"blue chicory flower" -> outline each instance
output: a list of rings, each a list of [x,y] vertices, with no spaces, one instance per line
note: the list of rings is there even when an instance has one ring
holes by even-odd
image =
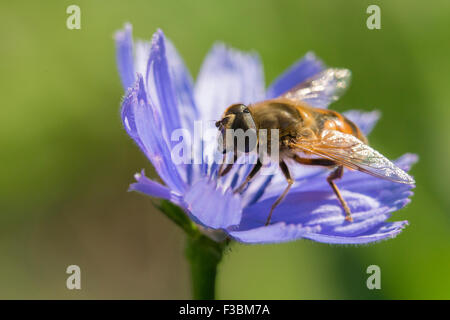
[[[280,76],[265,90],[263,68],[258,56],[252,53],[243,53],[220,44],[215,44],[203,63],[195,85],[177,50],[160,29],[155,33],[150,43],[142,41],[133,42],[131,26],[127,25],[116,33],[117,61],[122,83],[127,91],[123,100],[121,114],[125,129],[152,163],[164,185],[147,178],[143,172],[135,176],[137,182],[130,185],[130,190],[169,200],[183,208],[190,218],[208,232],[214,230],[242,243],[273,243],[290,241],[303,238],[326,243],[349,244],[362,244],[395,237],[407,225],[408,221],[386,222],[393,212],[400,209],[410,202],[411,190],[414,186],[394,183],[354,171],[347,171],[338,184],[352,212],[353,223],[346,221],[341,207],[326,181],[327,169],[296,166],[292,173],[296,180],[287,197],[275,210],[271,225],[264,226],[270,206],[287,185],[281,174],[257,177],[241,194],[233,194],[233,188],[241,183],[251,169],[251,165],[235,165],[228,176],[218,179],[216,163],[188,164],[177,164],[171,158],[173,143],[169,138],[174,129],[183,128],[192,133],[194,120],[218,120],[226,107],[236,102],[249,103],[276,97],[323,70],[325,65],[310,52]],[[379,117],[378,112],[350,111],[344,114],[359,126],[365,134],[369,134]],[[417,160],[417,155],[406,154],[394,162],[401,168],[407,171]],[[324,96],[314,100],[314,106],[326,108],[331,101]]]

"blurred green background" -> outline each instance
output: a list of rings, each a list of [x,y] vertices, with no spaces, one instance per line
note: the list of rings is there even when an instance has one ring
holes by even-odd
[[[233,245],[224,258],[218,279],[218,298],[287,299],[450,299],[450,199],[448,195],[450,176],[450,88],[450,1],[363,1],[359,0],[295,1],[238,0],[222,1],[55,1],[3,1],[0,5],[0,85],[1,91],[0,160],[0,298],[161,298],[190,298],[188,267],[183,255],[184,235],[152,206],[152,199],[126,191],[134,173],[144,168],[154,177],[151,165],[125,133],[119,117],[119,105],[123,92],[116,69],[113,33],[129,20],[136,36],[148,40],[158,26],[172,39],[195,78],[206,52],[215,40],[222,40],[237,48],[258,51],[264,63],[267,84],[307,51],[312,50],[329,65],[350,68],[354,74],[350,91],[332,108],[340,111],[353,108],[382,111],[382,118],[370,137],[371,144],[392,159],[406,152],[418,153],[421,161],[412,169],[418,183],[412,203],[394,215],[393,220],[408,219],[411,225],[395,239],[368,246],[334,246],[306,241],[277,245],[255,246]],[[71,264],[80,265],[82,273],[82,290],[68,291],[65,286],[66,267]],[[366,268],[372,263],[381,267],[383,289],[371,291],[366,288]],[[66,25],[66,6],[77,3],[81,8],[81,30],[67,30]],[[378,4],[381,8],[381,30],[367,30],[368,4]]]

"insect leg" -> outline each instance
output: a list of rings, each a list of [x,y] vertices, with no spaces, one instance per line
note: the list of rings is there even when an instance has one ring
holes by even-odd
[[[224,176],[231,170],[237,159],[237,152],[234,152],[233,157],[233,162],[229,164],[226,164],[226,165],[225,169],[224,166],[226,158],[226,154],[224,154],[223,161],[219,168],[219,175],[220,177]]]
[[[235,193],[240,193],[251,180],[257,173],[261,168],[262,166],[262,164],[259,159],[258,159],[256,164],[254,166],[251,171],[248,175],[245,180],[234,192]]]
[[[269,215],[265,224],[266,226],[270,224],[271,217],[274,210],[278,204],[282,201],[289,191],[294,181],[291,177],[289,170],[289,169],[284,161],[280,161],[279,165],[288,183],[288,185],[281,195],[278,198],[274,203],[271,208]]]
[[[350,209],[347,204],[345,200],[343,198],[338,188],[334,182],[333,180],[338,179],[340,179],[343,175],[343,166],[340,166],[328,176],[327,181],[330,185],[341,204],[346,214],[346,218],[345,219],[350,222],[354,221],[353,220]]]

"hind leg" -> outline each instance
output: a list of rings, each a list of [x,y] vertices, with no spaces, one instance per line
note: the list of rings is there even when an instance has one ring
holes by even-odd
[[[343,174],[343,166],[340,166],[328,176],[327,181],[330,185],[341,204],[345,212],[347,221],[352,222],[353,220],[350,209],[347,204],[345,200],[343,198],[338,188],[334,182],[334,180],[342,178]]]
[[[337,186],[333,180],[342,178],[343,174],[343,166],[339,166],[328,176],[327,181],[330,185],[338,199],[345,212],[346,216],[346,220],[352,222],[353,220],[351,216],[351,212],[346,202],[343,198]],[[336,166],[336,162],[328,159],[316,158],[302,158],[296,155],[292,158],[298,163],[306,165],[316,165],[329,167]]]

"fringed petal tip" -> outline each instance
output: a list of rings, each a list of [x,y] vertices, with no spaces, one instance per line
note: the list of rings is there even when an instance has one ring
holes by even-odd
[[[395,162],[395,164],[403,170],[405,171],[409,171],[415,163],[417,163],[419,159],[419,157],[417,154],[411,153],[407,153],[399,157]]]
[[[123,24],[125,25],[124,26],[123,29],[121,29],[115,32],[113,37],[115,41],[124,41],[126,37],[127,37],[132,34],[132,27],[131,23],[127,22]]]
[[[244,103],[250,103],[264,99],[264,74],[262,65],[258,55],[254,53],[243,52],[229,47],[221,43],[215,43],[207,55],[200,69],[194,89],[195,98],[200,114],[201,120],[211,120],[220,118],[221,113],[221,109],[213,106],[223,106],[225,107],[237,102]]]
[[[133,84],[128,88],[124,97],[122,101],[121,114],[122,122],[127,132],[135,141],[138,137],[135,121],[134,112],[133,107],[139,104],[142,105],[147,103],[147,99],[145,89],[144,90],[143,78],[140,73],[136,73],[136,79]],[[140,146],[141,141],[137,141]]]
[[[339,236],[324,233],[319,225],[312,227],[305,227],[301,225],[289,224],[282,222],[265,227],[261,227],[244,231],[234,231],[230,228],[226,231],[233,239],[239,242],[247,244],[263,244],[288,242],[303,239],[307,239],[324,243],[344,245],[350,245],[367,244],[389,239],[394,238],[408,225],[408,221],[393,222],[383,223],[368,231],[362,234],[354,236]]]
[[[216,41],[212,46],[209,54],[217,55],[224,58],[223,62],[227,62],[228,58],[231,61],[238,61],[248,59],[255,59],[258,63],[262,63],[258,52],[254,50],[242,51],[231,46],[225,43],[220,41]]]
[[[165,41],[165,37],[164,33],[159,27],[153,35],[151,41],[151,50],[159,50],[161,46],[161,44]]]
[[[132,28],[131,24],[125,24],[124,28],[120,30],[115,33],[114,37],[116,44],[116,58],[120,76],[122,83],[123,87],[126,89],[133,85],[135,78],[133,45],[132,32]]]

